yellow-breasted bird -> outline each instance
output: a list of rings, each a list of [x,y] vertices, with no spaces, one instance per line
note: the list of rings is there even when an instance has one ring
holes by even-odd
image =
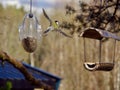
[[[46,18],[47,18],[50,23],[49,28],[48,26],[47,30],[44,31],[43,34],[46,34],[50,31],[56,31],[67,37],[71,38],[73,38],[62,31],[61,30],[59,27],[59,23],[56,19],[56,21],[52,21],[47,14],[43,8],[43,13]]]

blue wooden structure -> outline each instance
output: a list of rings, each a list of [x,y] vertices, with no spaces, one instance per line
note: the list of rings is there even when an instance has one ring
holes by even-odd
[[[25,89],[30,90],[34,90],[34,88],[39,88],[38,86],[34,86],[31,84],[26,80],[24,75],[10,63],[6,61],[5,60],[4,65],[0,59],[0,87],[3,87],[6,83],[8,81],[12,82],[12,86],[13,90],[27,90]],[[58,90],[60,84],[61,78],[51,74],[47,72],[37,68],[31,66],[25,63],[22,63],[24,66],[28,71],[28,72],[32,74],[36,79],[41,80],[45,83],[53,87],[55,89],[53,90]]]

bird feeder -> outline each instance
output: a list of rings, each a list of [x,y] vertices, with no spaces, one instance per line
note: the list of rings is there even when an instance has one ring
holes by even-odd
[[[41,36],[41,25],[38,24],[38,21],[36,17],[35,18],[35,14],[34,16],[33,14],[31,18],[30,14],[26,14],[24,17],[24,19],[20,27],[19,28],[19,35],[20,39],[22,42],[22,44],[24,48],[27,52],[31,53],[35,51],[37,47],[37,41],[40,40]]]
[[[83,31],[80,35],[82,38],[83,36],[84,46],[84,66],[87,70],[92,71],[110,71],[114,68],[115,54],[116,40],[120,40],[120,37],[116,36],[116,35],[105,30],[98,29],[90,27],[90,28],[85,29],[85,31]],[[102,50],[104,50],[108,48],[109,47],[107,47],[103,49],[102,48],[103,43],[105,44],[108,40],[103,42],[103,38],[105,41],[106,37],[107,39],[111,39],[115,41],[114,42],[110,51],[112,52],[112,55],[109,56],[112,56],[112,62],[110,61],[105,62],[105,60],[102,60],[105,55]],[[97,60],[91,61],[86,60],[90,58],[86,56],[89,55],[86,53],[90,51],[86,48],[89,47],[89,48],[92,46],[88,46],[88,43],[86,46],[86,40],[90,39],[89,40],[90,40],[92,39],[94,43],[96,39],[98,42],[98,48],[94,48],[96,47],[93,45],[94,49],[97,49],[98,52],[95,52],[93,56],[96,56],[97,55],[98,60],[96,61]],[[91,52],[94,52],[92,49]],[[89,43],[93,44],[92,42]]]
[[[35,15],[33,14],[32,13],[32,9],[31,11],[32,7],[32,0],[31,0],[30,5],[30,12],[25,15],[22,23],[19,28],[19,35],[20,39],[22,42],[23,47],[27,52],[31,53],[35,51],[37,47],[37,43],[39,39],[40,40],[42,35],[41,34],[41,25],[39,25],[38,21]]]

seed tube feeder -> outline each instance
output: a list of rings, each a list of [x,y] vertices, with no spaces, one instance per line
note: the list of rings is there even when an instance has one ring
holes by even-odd
[[[41,25],[39,25],[37,18],[32,12],[32,0],[30,0],[30,12],[26,14],[25,15],[22,23],[19,28],[19,35],[20,39],[22,42],[23,47],[27,52],[31,53],[35,51],[37,47],[37,41],[39,41],[40,40],[42,35],[40,34],[42,34]]]
[[[86,31],[83,31],[80,35],[82,38],[83,36],[84,46],[84,66],[87,70],[92,71],[110,71],[114,68],[115,54],[116,40],[118,40],[119,42],[120,38],[120,37],[119,37],[114,34],[104,30],[98,29],[91,27],[88,28],[84,30]],[[86,40],[87,38],[95,40],[98,40],[99,44],[98,46],[100,46],[96,49],[98,49],[98,60],[99,58],[98,62],[94,61],[95,62],[90,61],[87,61],[87,56],[86,54],[88,50],[86,49],[87,45],[86,44]],[[114,44],[113,42],[114,45],[112,46],[113,48],[113,50],[111,50],[113,53],[112,58],[112,62],[103,62],[103,60],[101,60],[103,56],[105,57],[102,52],[102,46],[103,42],[101,41],[105,38],[109,38],[108,39],[110,38],[114,40]],[[97,55],[96,53],[95,55]]]
[[[27,52],[31,53],[35,51],[37,47],[37,41],[40,40],[41,36],[41,27],[38,23],[38,21],[35,15],[32,14],[31,16],[29,13],[25,15],[24,18],[24,19],[20,27],[19,28],[19,35],[20,39],[22,42],[22,44],[24,48]]]

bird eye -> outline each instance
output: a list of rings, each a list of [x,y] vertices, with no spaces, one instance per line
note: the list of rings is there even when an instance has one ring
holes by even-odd
[[[54,22],[58,25],[60,23],[57,21]]]

